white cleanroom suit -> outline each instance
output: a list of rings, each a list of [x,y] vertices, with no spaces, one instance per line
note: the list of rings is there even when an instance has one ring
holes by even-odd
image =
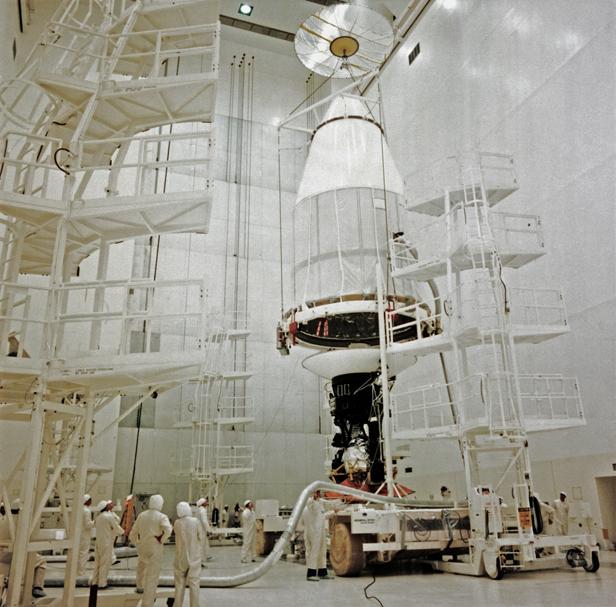
[[[9,549],[11,542],[11,536],[9,519],[9,515],[3,516],[0,515],[0,541],[3,545],[0,545],[0,580],[4,574],[8,577],[13,554]],[[40,597],[45,596],[42,592],[44,585],[46,569],[46,559],[39,554],[35,552],[35,559],[33,583],[32,588],[41,591]],[[19,513],[13,512],[13,517],[14,525],[17,526]]]
[[[326,502],[322,500],[318,494],[309,499],[302,515],[302,520],[304,527],[304,541],[306,553],[307,575],[307,579],[318,581],[317,579],[330,579],[333,577],[328,574],[326,561],[327,555],[326,539],[327,533],[326,510],[333,510],[338,506],[339,502]]]
[[[89,555],[91,536],[91,531],[94,526],[94,523],[90,507],[86,505],[91,499],[89,495],[84,495],[83,503],[84,503],[82,515],[82,527],[80,539],[78,567],[77,573],[80,577],[85,574],[87,561],[88,561]]]
[[[202,528],[202,565],[205,565],[206,562],[210,553],[210,548],[208,534],[212,530],[209,521],[209,513],[208,509],[205,505],[205,499],[201,499],[197,501],[197,517],[201,524]]]
[[[247,506],[249,502],[245,502],[245,507],[241,515],[241,520],[243,531],[243,541],[241,551],[241,562],[245,563],[256,560],[256,513]]]
[[[138,558],[136,577],[136,590],[143,590],[142,607],[152,607],[155,601],[158,581],[162,563],[163,545],[172,532],[172,528],[168,517],[161,512],[164,501],[161,495],[152,495],[149,501],[149,509],[141,513],[137,518],[129,536],[130,542],[137,546]]]
[[[554,501],[554,505],[555,515],[554,513],[555,521],[556,535],[567,535],[568,531],[569,520],[569,504],[565,501],[561,501],[560,498]]]
[[[326,535],[325,512],[322,501],[319,499],[310,498],[307,503],[302,518],[304,525],[304,540],[306,552],[307,569],[315,571],[326,568]]]
[[[92,585],[96,585],[100,588],[106,587],[108,574],[113,561],[113,548],[115,537],[123,535],[123,530],[117,522],[116,516],[110,511],[104,509],[109,502],[101,502],[97,509],[104,510],[98,515],[95,522],[96,532],[95,555],[95,565],[92,580]]]
[[[190,506],[187,502],[178,502],[177,507],[177,513],[178,517],[173,526],[175,534],[175,555],[174,570],[175,592],[175,604],[179,607],[183,605],[185,590],[187,583],[189,588],[190,607],[199,607],[199,597],[202,545],[204,532],[200,521],[193,517]]]

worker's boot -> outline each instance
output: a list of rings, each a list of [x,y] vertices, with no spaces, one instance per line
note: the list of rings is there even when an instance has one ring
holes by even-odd
[[[307,581],[319,581],[320,578],[318,577],[317,572],[315,569],[308,569],[307,572]]]
[[[36,586],[32,588],[32,596],[35,598],[42,598],[47,596],[43,589],[40,586]]]
[[[322,568],[324,569],[319,569],[317,573],[319,579],[324,580],[328,580],[335,579],[335,576],[329,574],[327,568]]]

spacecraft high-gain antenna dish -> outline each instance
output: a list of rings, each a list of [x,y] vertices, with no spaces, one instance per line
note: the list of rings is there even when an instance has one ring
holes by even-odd
[[[356,0],[349,4],[336,4],[325,7],[302,23],[295,37],[295,48],[298,58],[308,69],[323,76],[337,78],[357,78],[379,67],[393,47],[394,35],[392,24],[393,16],[378,1]]]

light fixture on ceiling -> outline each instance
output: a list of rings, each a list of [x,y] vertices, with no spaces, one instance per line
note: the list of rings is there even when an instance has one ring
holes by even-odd
[[[238,12],[239,13],[245,16],[250,16],[252,13],[254,8],[252,5],[245,3],[240,3],[239,7]]]

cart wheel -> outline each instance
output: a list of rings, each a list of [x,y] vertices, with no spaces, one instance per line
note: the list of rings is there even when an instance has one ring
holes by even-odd
[[[330,555],[330,561],[337,576],[355,576],[359,574],[365,566],[365,556],[362,549],[362,537],[357,535],[352,535],[349,525],[344,523],[336,523],[331,536]]]
[[[572,548],[567,551],[566,556],[566,560],[570,567],[574,568],[580,566],[586,567],[586,562],[583,551],[578,548]]]
[[[497,556],[494,561],[492,566],[485,565],[485,569],[488,576],[489,577],[494,580],[501,580],[504,576],[504,570],[501,564],[501,557]]]
[[[593,551],[591,558],[591,563],[586,562],[584,565],[584,569],[588,572],[594,573],[598,570],[600,566],[599,555],[597,551]]]

